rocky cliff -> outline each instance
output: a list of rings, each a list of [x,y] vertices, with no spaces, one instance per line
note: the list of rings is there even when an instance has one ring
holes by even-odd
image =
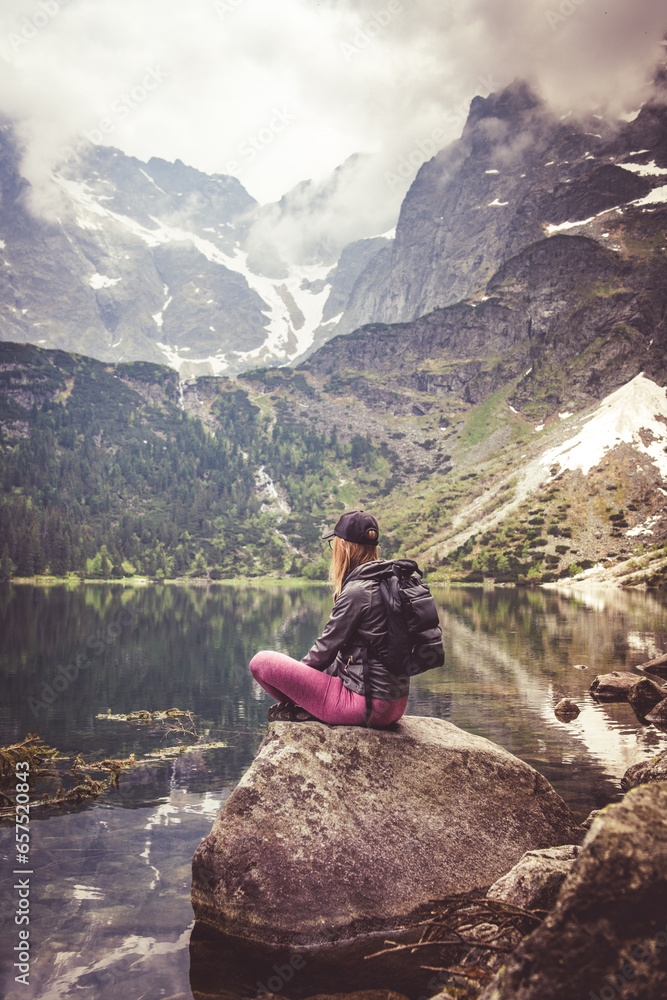
[[[460,140],[446,148],[422,166],[403,203],[393,245],[375,259],[358,280],[347,309],[336,331],[346,333],[367,322],[402,322],[466,298],[482,288],[503,263],[533,243],[561,230],[593,237],[614,252],[620,249],[615,225],[629,207],[663,203],[667,153],[665,125],[667,118],[664,102],[645,106],[631,123],[605,121],[599,116],[582,123],[571,116],[558,120],[525,84],[517,83],[498,94],[474,99]]]
[[[333,275],[342,248],[340,241],[302,247],[299,237],[302,216],[309,206],[294,196],[278,206],[259,206],[234,177],[204,174],[178,161],[171,163],[155,158],[145,164],[110,147],[85,145],[73,150],[51,179],[50,203],[35,206],[34,194],[19,174],[20,150],[10,122],[0,127],[0,339],[80,352],[111,363],[138,360],[169,363],[184,375],[231,373],[260,364],[285,364],[324,340],[343,309],[357,275],[386,241],[365,240],[351,248]],[[326,215],[328,200],[337,194],[335,189],[310,192],[310,199]],[[284,260],[284,229],[294,230],[293,255]],[[309,232],[318,228],[309,219]]]

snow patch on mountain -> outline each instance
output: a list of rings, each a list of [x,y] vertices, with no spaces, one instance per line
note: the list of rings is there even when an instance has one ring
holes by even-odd
[[[632,537],[645,536],[654,534],[653,529],[662,519],[662,515],[658,514],[657,515],[649,516],[644,523],[626,531],[626,537]]]
[[[207,374],[220,375],[226,372],[230,366],[222,354],[200,358],[185,357],[181,355],[190,351],[191,347],[183,347],[157,342],[156,346],[163,352],[166,363],[183,374],[184,365],[187,365],[187,373],[188,377],[199,374]]]
[[[590,224],[595,220],[595,215],[586,219],[578,221],[567,221],[558,225],[550,224],[546,224],[546,231],[549,236],[553,235],[555,233],[562,232],[569,229]]]
[[[624,443],[645,455],[657,466],[663,478],[667,478],[667,455],[664,450],[667,443],[667,391],[640,373],[630,382],[607,397],[574,437],[546,452],[539,461],[541,466],[548,467],[558,464],[562,470],[580,470],[586,475],[601,462],[604,456],[613,448]]]
[[[650,193],[643,198],[634,201],[630,204],[637,206],[644,206],[654,204],[661,204],[667,202],[667,185],[663,185],[653,189]]]
[[[248,265],[248,253],[237,246],[233,253],[224,252],[215,242],[187,229],[168,224],[156,217],[149,216],[155,228],[149,228],[133,218],[116,212],[100,203],[100,198],[85,183],[56,176],[57,182],[75,206],[77,224],[83,228],[99,228],[94,220],[102,219],[124,230],[151,248],[174,243],[190,243],[210,262],[241,275],[249,287],[258,294],[266,306],[262,311],[266,316],[266,339],[260,347],[246,352],[235,352],[235,359],[249,366],[254,361],[290,361],[312,346],[314,333],[320,326],[330,287],[327,277],[331,269],[330,264],[292,265],[288,277],[276,279],[256,274]],[[159,344],[170,364],[178,369],[183,360],[180,356],[180,349],[172,345]],[[109,287],[121,280],[95,274],[90,282],[93,288]],[[221,352],[214,357],[200,360],[209,362],[216,373],[229,368]],[[152,317],[158,328],[162,327],[163,313],[172,299],[167,299],[162,310]],[[309,290],[310,283],[320,282],[323,286],[317,294]]]
[[[667,168],[658,167],[653,159],[647,164],[619,163],[618,165],[623,169],[637,174],[642,177],[651,176],[658,176],[667,175]]]
[[[112,287],[117,284],[123,279],[117,278],[112,279],[107,276],[96,273],[91,276],[89,280],[90,287],[96,290]]]
[[[140,168],[140,172],[158,191],[164,195],[167,195],[164,191],[146,171]]]

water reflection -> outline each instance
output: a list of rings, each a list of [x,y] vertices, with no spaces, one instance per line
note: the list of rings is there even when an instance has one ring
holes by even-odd
[[[107,804],[91,810],[33,824],[31,848],[35,866],[31,907],[31,939],[34,959],[31,965],[30,989],[4,982],[7,998],[78,996],[114,1000],[121,996],[153,998],[167,997],[182,990],[188,997],[188,949],[193,920],[189,902],[190,860],[204,829],[208,829],[235,782],[213,793],[195,794],[178,787],[153,805],[124,809]],[[15,937],[8,925],[3,932],[7,939]]]
[[[188,950],[192,917],[189,896],[191,857],[225,799],[249,765],[266,729],[265,711],[271,700],[253,682],[246,665],[257,648],[277,648],[299,658],[306,652],[327,617],[331,600],[326,588],[264,588],[87,585],[71,587],[0,587],[0,679],[4,696],[0,708],[0,741],[3,746],[35,732],[66,754],[82,753],[86,760],[145,754],[161,744],[161,729],[98,718],[99,713],[178,707],[193,710],[212,737],[227,746],[145,766],[122,776],[119,787],[85,809],[41,817],[35,808],[31,828],[31,859],[35,867],[31,920],[34,949],[29,990],[6,977],[0,987],[9,998],[48,998],[70,994],[106,1000],[123,996],[190,998]],[[596,673],[631,668],[667,649],[667,606],[663,596],[641,593],[437,589],[448,659],[444,669],[423,675],[413,682],[408,712],[438,716],[495,741],[542,771],[581,818],[620,795],[619,778],[628,766],[665,746],[666,735],[639,722],[628,705],[596,705],[587,690]],[[13,947],[12,894],[5,890],[0,909],[3,957]],[[563,696],[573,699],[582,711],[569,725],[558,721],[552,709]],[[13,827],[0,830],[3,870],[11,871]],[[79,665],[78,674],[69,680],[66,668]]]
[[[665,736],[654,727],[641,725],[628,704],[598,705],[587,692],[594,675],[614,670],[629,670],[667,646],[667,606],[665,600],[652,594],[608,591],[565,595],[555,591],[477,590],[448,590],[441,605],[441,617],[446,638],[447,666],[444,676],[433,680],[428,674],[416,681],[419,686],[448,692],[452,700],[451,721],[468,730],[489,737],[534,766],[548,778],[582,820],[589,812],[621,796],[619,781],[627,767],[665,745]],[[573,699],[582,714],[572,723],[559,722],[552,709],[563,696]]]
[[[5,698],[0,710],[0,732],[11,742],[34,730],[65,752],[96,751],[102,742],[108,752],[109,734],[117,752],[132,752],[133,743],[123,741],[121,729],[101,726],[95,717],[99,712],[126,713],[140,708],[165,709],[174,706],[191,709],[210,727],[218,729],[265,724],[265,710],[246,667],[255,650],[263,647],[306,651],[331,603],[325,588],[310,587],[305,590],[158,586],[143,588],[86,585],[78,587],[4,587],[0,615],[3,639],[0,662]],[[64,687],[69,673],[77,676]]]

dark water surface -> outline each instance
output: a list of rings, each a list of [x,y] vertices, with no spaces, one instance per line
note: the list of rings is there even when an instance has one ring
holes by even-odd
[[[10,745],[33,731],[69,758],[80,753],[87,763],[131,755],[147,763],[121,775],[118,788],[81,807],[41,814],[34,804],[47,786],[33,786],[30,831],[30,985],[14,983],[13,948],[18,944],[15,829],[0,827],[0,959],[3,963],[0,993],[11,1000],[65,997],[135,1000],[191,998],[189,946],[193,923],[189,897],[191,856],[253,756],[266,730],[265,712],[271,700],[253,683],[246,666],[255,650],[274,647],[298,658],[304,655],[326,619],[331,601],[326,588],[267,588],[83,585],[70,587],[0,586],[0,746]],[[667,595],[605,591],[577,592],[443,589],[436,592],[446,639],[447,666],[414,680],[407,713],[441,717],[498,743],[545,774],[581,820],[593,809],[621,797],[619,780],[628,766],[666,747],[667,736],[638,722],[628,705],[597,706],[587,693],[594,674],[631,667],[667,649]],[[178,741],[157,726],[116,721],[108,717],[140,709],[161,710],[173,707],[192,710],[208,740],[226,745],[152,761],[148,754]],[[554,717],[553,706],[564,695],[576,701],[582,714],[568,726]],[[255,976],[249,968],[245,984],[220,983],[220,995],[256,995]]]

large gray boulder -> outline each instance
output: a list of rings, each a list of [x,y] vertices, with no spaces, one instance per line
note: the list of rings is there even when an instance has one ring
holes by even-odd
[[[555,908],[542,925],[520,944],[481,996],[482,1000],[610,1000],[617,996],[626,1000],[664,1000],[667,992],[667,782],[657,782],[631,790],[621,802],[605,808],[594,821],[571,872],[562,887]]]
[[[197,920],[223,934],[268,946],[318,947],[401,926],[431,899],[485,888],[512,868],[528,850],[579,842],[583,834],[569,810],[544,777],[500,747],[440,719],[405,717],[391,730],[380,731],[354,727],[332,727],[317,722],[272,724],[251,766],[225,804],[210,833],[196,851],[193,862],[192,901]]]

